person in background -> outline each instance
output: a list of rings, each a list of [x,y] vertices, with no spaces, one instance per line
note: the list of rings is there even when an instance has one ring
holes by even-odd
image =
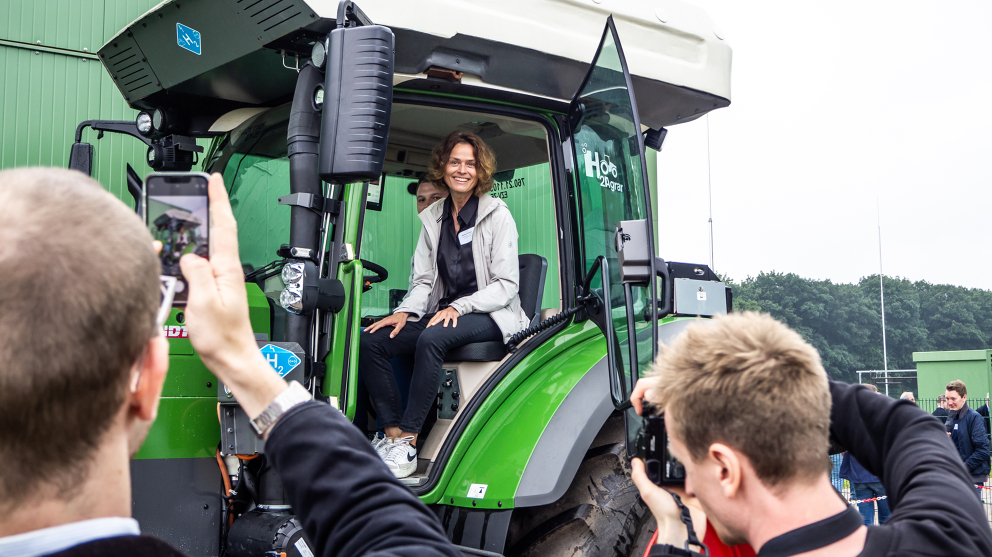
[[[879,478],[869,472],[849,453],[844,452],[840,470],[840,477],[851,482],[852,498],[860,500],[886,496],[884,487]],[[866,526],[874,524],[876,505],[878,512],[878,525],[885,524],[890,514],[887,499],[873,502],[858,503],[858,508],[864,520]],[[878,394],[878,388],[868,383],[868,389]],[[901,399],[908,400],[904,393]]]
[[[900,399],[904,400],[908,400],[911,402],[916,403],[915,397],[913,393],[909,391],[908,391],[901,393]]]
[[[967,471],[976,486],[975,490],[980,500],[982,488],[987,480],[990,472],[990,445],[982,417],[967,404],[967,387],[961,380],[954,380],[947,384],[945,392],[949,413],[945,424],[945,428],[965,465]]]
[[[984,405],[978,408],[976,411],[983,418],[983,422],[985,426],[986,434],[988,437],[992,431],[992,427],[990,427],[990,413],[989,394],[987,393]]]
[[[946,423],[947,418],[948,414],[947,405],[947,400],[946,395],[941,394],[937,398],[937,407],[932,414],[934,416],[941,420],[942,423]]]
[[[442,200],[448,197],[448,191],[437,188],[432,182],[425,177],[417,182],[411,182],[407,187],[407,191],[416,198],[416,206],[418,215],[435,202]]]

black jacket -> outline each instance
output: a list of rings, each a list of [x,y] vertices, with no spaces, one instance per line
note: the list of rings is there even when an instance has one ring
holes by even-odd
[[[883,526],[869,526],[863,556],[885,556],[992,555],[992,534],[983,507],[975,495],[972,481],[940,421],[906,400],[894,400],[874,393],[862,386],[830,382],[832,399],[831,426],[832,441],[851,452],[866,469],[880,477],[887,493],[891,516]]]
[[[461,556],[445,535],[436,516],[406,487],[393,476],[361,432],[338,411],[325,404],[310,402],[290,409],[273,427],[265,446],[266,456],[278,472],[290,504],[301,522],[317,556]]]
[[[946,431],[951,433],[951,439],[973,480],[980,483],[987,481],[990,471],[990,447],[982,416],[976,411],[965,405],[958,411],[949,413],[945,425]]]
[[[338,411],[325,404],[310,402],[290,409],[273,427],[265,446],[266,456],[278,472],[286,494],[317,556],[418,557],[439,556],[462,557],[448,540],[435,515],[406,487],[397,480],[373,450],[367,439]],[[95,541],[73,547],[52,557],[112,557],[121,556],[182,557],[181,553],[164,542],[147,536],[126,536]]]

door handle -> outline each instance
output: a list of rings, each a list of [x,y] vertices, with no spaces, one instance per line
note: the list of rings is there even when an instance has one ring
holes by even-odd
[[[665,317],[673,312],[673,297],[674,286],[668,266],[662,257],[655,257],[654,264],[657,277],[662,279],[661,283],[662,287],[660,304],[658,306],[658,319]]]

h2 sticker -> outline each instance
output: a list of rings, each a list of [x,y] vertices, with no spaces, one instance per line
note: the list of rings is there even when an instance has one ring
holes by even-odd
[[[618,177],[618,170],[616,164],[612,162],[609,156],[605,154],[601,156],[599,152],[587,149],[587,145],[583,143],[582,148],[584,159],[584,165],[586,177],[595,179],[600,182],[601,187],[607,188],[614,192],[623,192],[623,183],[613,180]]]
[[[302,363],[300,358],[288,350],[271,344],[267,344],[259,350],[272,368],[283,378]]]

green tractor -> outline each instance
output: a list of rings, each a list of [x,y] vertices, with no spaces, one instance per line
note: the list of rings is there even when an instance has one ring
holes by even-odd
[[[704,12],[672,0],[656,10],[631,1],[606,4],[573,0],[478,2],[371,0],[360,8],[348,0],[169,0],[134,21],[99,50],[99,57],[130,106],[141,111],[134,122],[88,121],[79,124],[69,166],[89,173],[94,147],[81,141],[83,128],[128,134],[148,145],[148,164],[155,170],[187,171],[195,164],[224,176],[237,220],[252,322],[260,348],[275,368],[371,432],[369,404],[359,395],[358,352],[362,327],[393,310],[405,292],[420,224],[407,186],[426,172],[431,148],[455,129],[481,136],[497,155],[498,173],[492,193],[506,202],[519,229],[520,297],[533,324],[508,343],[473,343],[447,353],[431,429],[423,432],[417,472],[402,481],[434,510],[450,538],[467,555],[640,555],[650,536],[652,518],[629,479],[629,459],[640,423],[627,401],[634,384],[664,343],[697,319],[729,311],[732,293],[707,266],[667,262],[656,256],[655,157],[669,127],[729,104],[730,51]],[[172,360],[158,419],[132,466],[133,510],[145,533],[161,537],[191,556],[308,555],[302,531],[238,403],[201,363],[186,337],[182,307],[175,307],[166,326]],[[128,186],[138,204],[142,183],[129,167]]]

